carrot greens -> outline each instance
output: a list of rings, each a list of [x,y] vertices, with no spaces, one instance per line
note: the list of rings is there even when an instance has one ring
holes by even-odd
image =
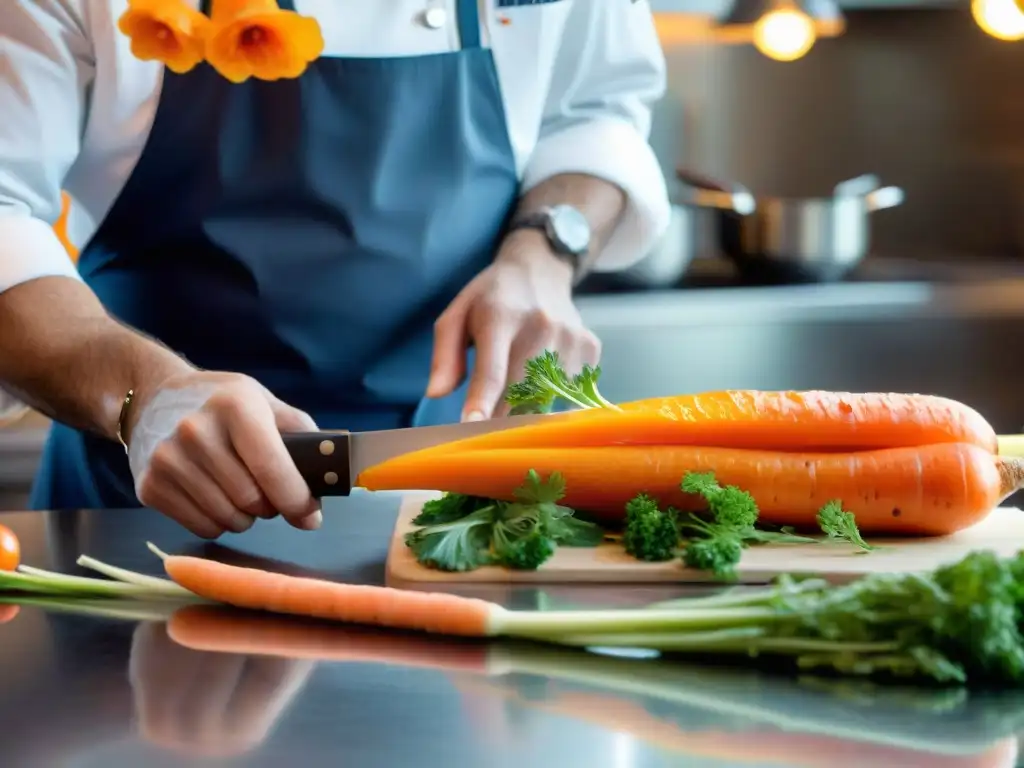
[[[298,594],[307,591],[374,595],[365,605],[356,600],[328,599],[333,620],[484,638],[509,637],[583,649],[636,648],[702,657],[732,658],[770,657],[770,669],[860,677],[901,678],[957,685],[1024,687],[1024,552],[1005,559],[990,551],[978,551],[927,573],[871,574],[838,586],[822,579],[782,576],[768,587],[669,601],[635,609],[520,611],[472,598],[323,582],[311,585],[309,579],[266,573],[261,586],[232,591],[225,588],[229,578],[248,577],[252,570],[181,556],[167,556],[152,546],[175,581],[144,586],[152,577],[91,561],[115,580],[92,579],[45,572],[0,574],[0,601],[53,606],[89,613],[130,616],[145,606],[155,621],[166,616],[171,606],[200,601],[251,608],[267,599],[261,610],[321,617],[326,608],[310,605],[299,610]],[[434,622],[440,610],[459,618],[448,622]],[[373,600],[383,600],[390,608],[380,611]]]
[[[681,483],[682,491],[701,497],[707,506],[708,514],[683,514],[671,507],[662,510],[657,501],[645,493],[640,493],[626,505],[623,545],[628,554],[645,561],[667,561],[680,556],[687,567],[710,572],[717,577],[725,580],[735,578],[735,568],[741,558],[743,549],[752,544],[775,543],[797,544],[818,543],[819,539],[797,535],[786,529],[772,531],[757,527],[758,510],[755,501],[749,494],[734,486],[720,486],[712,473],[688,473]]]
[[[818,523],[822,530],[830,540],[849,543],[857,547],[860,553],[865,553],[877,548],[865,542],[859,530],[852,512],[845,511],[841,500],[831,500],[824,505],[819,512],[817,518]]]
[[[654,562],[668,561],[678,556],[680,547],[679,512],[672,508],[662,511],[657,501],[642,492],[627,504],[625,510],[625,524],[622,537],[622,543],[626,552],[639,560]]]
[[[440,570],[462,572],[488,565],[498,565],[519,570],[534,570],[548,560],[558,546],[594,547],[602,541],[605,532],[595,524],[575,518],[573,510],[558,504],[565,491],[564,479],[557,473],[552,473],[546,481],[531,470],[515,494],[516,502],[506,502],[449,494],[426,504],[413,523],[424,526],[406,534],[405,542],[421,564]]]
[[[619,410],[617,406],[605,399],[598,390],[597,383],[601,372],[599,366],[584,365],[579,374],[569,377],[562,366],[556,351],[546,351],[526,362],[524,379],[509,386],[506,395],[506,401],[512,407],[512,414],[549,413],[560,399],[581,409],[596,407]]]

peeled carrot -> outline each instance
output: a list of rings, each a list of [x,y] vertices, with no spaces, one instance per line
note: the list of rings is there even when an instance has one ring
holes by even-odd
[[[329,620],[457,636],[484,637],[492,633],[491,623],[504,609],[487,601],[447,594],[407,591],[385,587],[345,584],[230,565],[201,558],[163,555],[165,571],[174,582],[202,598],[236,607]]]
[[[641,491],[681,509],[701,509],[701,501],[679,490],[681,479],[689,472],[713,472],[721,485],[734,485],[754,496],[762,522],[814,528],[818,511],[826,503],[837,498],[854,515],[863,534],[947,535],[977,523],[1013,492],[1024,486],[1024,460],[995,456],[979,446],[963,443],[945,443],[916,448],[900,448],[854,453],[793,453],[679,446],[520,449],[456,452],[445,448],[424,450],[390,459],[360,474],[358,484],[369,490],[437,490],[508,500],[531,468],[544,477],[559,471],[567,484],[563,504],[613,521],[623,518],[625,504]]]
[[[216,606],[193,605],[176,610],[167,622],[167,636],[180,645],[198,651],[338,662],[356,662],[387,664],[452,672],[491,673],[488,645],[438,641],[428,642],[426,638],[357,628],[345,628],[328,624],[298,623],[293,619],[263,614],[248,614]]]
[[[623,404],[620,411],[598,408],[562,414],[531,425],[488,433],[446,445],[452,451],[518,448],[588,447],[618,445],[684,445],[786,451],[842,452],[928,445],[940,443],[972,443],[993,453],[997,453],[997,433],[978,412],[954,400],[934,396],[903,394],[738,390],[648,399]]]

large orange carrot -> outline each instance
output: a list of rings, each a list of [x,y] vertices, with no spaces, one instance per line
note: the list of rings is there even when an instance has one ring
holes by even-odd
[[[621,411],[598,408],[558,415],[548,421],[482,435],[448,444],[450,450],[603,446],[614,445],[684,445],[791,451],[844,452],[959,442],[975,444],[993,453],[997,452],[997,435],[980,413],[954,400],[934,396],[874,393],[860,394],[822,391],[780,392],[746,390],[713,392],[641,400],[621,405]]]
[[[250,614],[221,607],[196,605],[177,609],[167,622],[167,636],[180,645],[198,651],[325,661],[375,663],[440,670],[446,672],[491,673],[487,644],[435,640],[428,642],[427,638],[356,627],[351,628],[328,624],[301,623],[294,619],[267,614]]]
[[[164,568],[169,577],[180,586],[205,599],[241,608],[391,628],[422,631],[455,636],[484,637],[492,633],[492,622],[504,609],[487,601],[448,594],[406,591],[385,587],[345,584],[230,565],[196,557],[164,555]]]
[[[981,520],[1007,496],[1024,485],[1024,463],[1019,459],[998,457],[977,446],[964,443],[947,443],[921,447],[850,453],[793,453],[676,446],[477,450],[459,453],[443,447],[402,455],[366,470],[359,476],[358,485],[370,490],[438,490],[508,500],[531,468],[544,477],[559,471],[566,481],[565,505],[612,520],[623,518],[625,504],[641,491],[681,509],[699,509],[701,501],[680,491],[680,482],[687,472],[713,472],[721,485],[735,485],[753,496],[765,523],[814,527],[819,508],[835,498],[854,514],[862,533],[941,535],[961,530]]]

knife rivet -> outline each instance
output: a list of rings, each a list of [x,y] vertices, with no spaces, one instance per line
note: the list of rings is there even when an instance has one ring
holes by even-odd
[[[321,454],[325,456],[329,456],[333,454],[335,450],[335,445],[333,441],[325,440],[320,443],[319,448]]]
[[[331,485],[337,484],[338,480],[338,475],[334,472],[327,472],[324,476],[324,480],[326,484]]]

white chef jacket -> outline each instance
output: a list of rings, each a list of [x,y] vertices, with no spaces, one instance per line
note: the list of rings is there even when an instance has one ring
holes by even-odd
[[[51,226],[60,216],[62,188],[74,199],[68,237],[79,247],[88,241],[118,197],[138,161],[154,120],[164,73],[162,64],[137,60],[116,25],[128,0],[0,0],[0,292],[32,278],[78,274]],[[629,197],[626,213],[593,267],[601,272],[625,268],[639,259],[668,226],[669,208],[664,177],[648,141],[651,106],[665,91],[665,64],[647,0],[522,0],[512,7],[499,7],[499,0],[480,0],[482,40],[494,51],[509,132],[523,191],[558,173],[588,173],[619,185]],[[414,56],[459,50],[455,0],[296,0],[297,11],[319,20],[325,41],[324,55],[352,57]],[[430,135],[423,135],[424,151],[429,152]]]

